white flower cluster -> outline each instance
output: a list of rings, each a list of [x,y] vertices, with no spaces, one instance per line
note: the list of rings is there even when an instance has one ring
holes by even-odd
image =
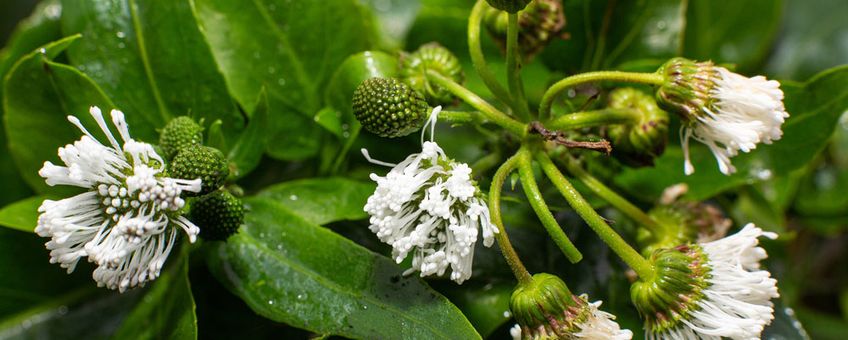
[[[49,185],[69,185],[84,188],[86,192],[61,200],[45,200],[39,208],[40,216],[35,230],[38,235],[52,238],[45,244],[50,251],[51,261],[72,272],[80,259],[84,257],[97,265],[92,276],[98,285],[123,291],[157,278],[164,263],[175,242],[178,227],[185,231],[191,242],[195,241],[199,228],[177,212],[186,204],[180,196],[183,191],[199,192],[201,180],[186,180],[163,177],[165,163],[151,145],[133,140],[130,136],[123,112],[111,110],[112,122],[117,129],[123,144],[119,143],[110,130],[99,108],[91,106],[90,113],[109,142],[109,146],[101,144],[75,116],[68,116],[68,120],[84,133],[80,140],[59,149],[58,153],[64,167],[46,161],[39,173]]]
[[[689,157],[688,142],[689,138],[694,138],[709,147],[717,161],[721,172],[727,175],[734,173],[735,169],[731,163],[730,158],[736,156],[740,150],[746,152],[755,149],[758,143],[770,144],[773,140],[779,140],[782,136],[781,126],[789,115],[785,110],[783,102],[783,94],[777,81],[769,80],[762,76],[757,76],[750,78],[734,73],[722,67],[715,66],[719,76],[714,78],[715,85],[711,91],[712,105],[702,106],[703,115],[695,115],[695,120],[681,131],[682,144],[685,158],[684,170],[687,175],[695,171]]]
[[[423,143],[421,153],[413,154],[397,165],[373,161],[363,149],[366,158],[375,163],[393,167],[385,177],[371,174],[371,179],[378,183],[376,190],[368,199],[364,209],[370,216],[370,228],[380,240],[393,246],[393,256],[398,263],[402,262],[409,253],[413,252],[412,268],[407,272],[420,271],[421,276],[442,275],[450,267],[452,280],[461,283],[471,277],[474,248],[478,238],[478,233],[482,230],[484,246],[491,246],[498,230],[491,222],[488,208],[479,191],[471,179],[471,169],[465,164],[449,159],[439,145],[431,140]],[[438,108],[434,110],[432,121],[438,113]]]
[[[696,310],[692,311],[689,318],[681,319],[681,325],[660,334],[647,333],[649,339],[710,339],[719,340],[723,338],[740,339],[759,339],[764,327],[773,321],[774,308],[771,299],[779,297],[775,280],[768,271],[760,269],[759,262],[767,257],[765,250],[758,246],[758,238],[762,236],[774,239],[778,236],[770,232],[765,232],[752,224],[748,224],[736,234],[712,242],[700,244],[707,258],[710,271],[707,280],[709,285],[703,292],[703,298],[698,301]]]

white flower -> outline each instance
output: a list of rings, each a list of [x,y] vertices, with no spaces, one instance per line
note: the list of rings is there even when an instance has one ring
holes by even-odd
[[[709,92],[708,105],[700,105],[701,114],[690,115],[694,118],[680,130],[685,160],[684,169],[687,175],[694,173],[694,167],[690,161],[688,143],[690,136],[708,146],[718,163],[721,172],[728,175],[736,171],[729,158],[738,155],[738,151],[748,152],[756,148],[757,144],[762,143],[768,144],[781,138],[782,134],[781,126],[789,114],[785,111],[782,92],[777,81],[769,80],[762,76],[750,78],[734,73],[722,67],[715,66],[716,76],[710,77],[714,84]]]
[[[123,112],[111,110],[111,117],[123,143],[119,143],[108,127],[100,109],[91,106],[90,113],[99,126],[110,145],[103,145],[72,115],[67,119],[84,133],[80,140],[59,149],[58,154],[65,166],[59,166],[46,161],[39,173],[49,185],[70,185],[87,189],[83,193],[61,200],[45,200],[39,208],[38,224],[35,230],[38,235],[52,238],[45,244],[50,251],[51,261],[72,272],[80,259],[86,257],[97,266],[92,276],[98,285],[122,291],[143,284],[156,278],[174,244],[179,228],[188,235],[190,242],[195,241],[199,228],[178,213],[186,203],[180,196],[183,191],[199,192],[201,185],[200,179],[186,180],[163,177],[164,162],[151,145],[133,140],[130,136]]]
[[[362,152],[372,163],[394,167],[384,177],[371,173],[371,179],[378,183],[376,190],[368,199],[364,209],[370,216],[370,228],[380,240],[393,246],[393,256],[397,263],[402,262],[409,253],[413,253],[412,268],[406,272],[420,271],[420,276],[443,275],[450,267],[452,280],[461,283],[471,276],[474,248],[481,230],[485,247],[491,246],[498,230],[491,222],[487,205],[471,178],[471,170],[467,165],[448,158],[438,144],[432,141],[423,142],[421,153],[412,154],[398,165],[374,161],[363,148]],[[431,115],[430,123],[434,124],[440,108],[436,107]]]
[[[601,300],[586,304],[589,311],[586,319],[582,322],[577,324],[577,328],[581,331],[574,333],[573,337],[576,339],[601,340],[627,340],[632,339],[633,333],[629,329],[622,330],[619,325],[615,322],[615,316],[609,313],[597,309],[602,304]],[[585,300],[588,298],[584,295],[580,297]]]
[[[703,296],[696,303],[697,308],[690,312],[689,317],[681,318],[679,325],[661,333],[648,332],[648,339],[712,339],[719,340],[723,338],[740,339],[758,339],[765,326],[769,324],[774,317],[774,309],[771,299],[779,297],[775,280],[768,271],[759,269],[759,262],[767,257],[765,250],[758,246],[758,237],[763,236],[773,239],[777,237],[775,233],[766,232],[749,223],[739,233],[712,242],[700,244],[704,254],[708,260],[706,266],[710,269],[706,279],[708,286],[702,292]]]

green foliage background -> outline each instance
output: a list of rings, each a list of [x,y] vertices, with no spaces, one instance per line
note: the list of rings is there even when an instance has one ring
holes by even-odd
[[[512,323],[506,311],[514,280],[496,249],[477,248],[473,279],[460,286],[444,280],[402,276],[403,269],[385,256],[389,250],[367,230],[367,218],[361,208],[374,186],[366,175],[385,170],[370,166],[354,151],[364,146],[380,159],[396,161],[418,148],[417,136],[389,142],[360,131],[350,112],[350,93],[363,78],[397,73],[394,54],[436,40],[456,53],[464,63],[469,90],[491,97],[471,67],[465,39],[470,0],[327,0],[319,2],[279,0],[45,0],[19,23],[0,54],[2,128],[0,132],[0,226],[0,267],[0,338],[270,338],[304,338],[313,334],[360,338],[505,338]],[[778,241],[768,243],[768,267],[779,280],[781,294],[775,320],[763,337],[779,339],[836,339],[848,332],[848,82],[848,43],[847,2],[836,0],[769,0],[727,1],[693,0],[618,1],[564,0],[568,35],[556,41],[523,69],[529,99],[534,105],[550,83],[570,73],[600,69],[652,71],[673,55],[715,61],[748,75],[761,74],[781,81],[789,114],[782,140],[733,160],[740,172],[730,178],[719,173],[705,148],[693,149],[697,173],[684,177],[680,147],[672,145],[652,168],[629,168],[608,159],[597,159],[589,168],[645,208],[654,203],[664,187],[685,181],[690,187],[688,197],[719,204],[739,225],[749,221],[782,235]],[[203,120],[208,144],[224,150],[237,169],[238,185],[246,190],[249,213],[242,231],[227,242],[210,242],[173,252],[161,277],[147,287],[120,294],[95,288],[85,264],[70,276],[50,263],[42,239],[33,234],[37,207],[44,198],[67,195],[70,191],[47,187],[36,173],[45,160],[57,161],[56,149],[79,138],[64,116],[83,115],[91,104],[125,111],[134,137],[156,143],[157,131],[172,117],[187,115]],[[549,201],[570,236],[587,257],[578,265],[568,265],[538,224],[518,189],[506,193],[505,218],[516,247],[530,270],[561,274],[574,290],[605,301],[604,309],[617,315],[619,323],[641,337],[641,322],[630,304],[624,267],[554,194]],[[486,155],[505,158],[492,137],[482,137],[472,128],[439,126],[438,140],[454,158],[471,164]],[[633,230],[631,223],[596,199],[591,201],[622,230]],[[484,46],[491,64],[502,75],[502,56],[488,38]],[[2,2],[0,13],[13,13],[14,2]],[[10,28],[15,18],[2,18]]]

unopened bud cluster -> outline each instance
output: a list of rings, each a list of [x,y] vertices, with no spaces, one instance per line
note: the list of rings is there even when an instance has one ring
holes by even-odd
[[[628,162],[643,165],[653,164],[653,160],[661,155],[666,147],[669,123],[669,117],[667,113],[659,108],[653,97],[633,88],[620,88],[610,92],[608,108],[613,109],[632,110],[637,114],[638,120],[630,124],[611,125],[607,131],[607,135],[614,147],[614,153],[621,158]]]

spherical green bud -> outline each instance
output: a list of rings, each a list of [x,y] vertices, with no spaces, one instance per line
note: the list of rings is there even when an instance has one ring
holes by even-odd
[[[220,188],[229,174],[229,167],[225,156],[217,149],[199,145],[192,145],[181,150],[174,158],[170,165],[169,172],[172,177],[190,180],[200,178],[202,182],[201,192],[197,193],[183,192],[187,195],[204,195]]]
[[[510,299],[510,309],[517,322],[525,334],[525,338],[558,338],[567,336],[574,333],[578,324],[586,319],[588,311],[585,300],[571,294],[564,282],[559,277],[549,274],[541,273],[533,275],[533,279],[530,283],[520,284],[513,292]]]
[[[224,190],[218,190],[198,199],[191,204],[190,216],[190,220],[196,224],[200,229],[199,236],[206,240],[225,240],[230,236],[236,233],[243,222],[244,218],[244,207],[241,200]]]
[[[446,89],[429,81],[426,75],[427,70],[432,70],[460,84],[464,83],[465,77],[461,65],[457,57],[446,48],[437,43],[433,42],[421,46],[414,52],[410,54],[402,54],[399,60],[401,77],[404,82],[419,93],[423,94],[428,103],[433,106],[450,104],[455,101],[454,96]]]
[[[518,42],[520,53],[529,59],[537,54],[555,37],[562,31],[566,22],[561,1],[553,0],[536,0],[519,13],[518,20],[519,31]],[[489,8],[485,14],[484,25],[501,48],[505,50],[508,24],[507,13]]]
[[[375,77],[363,81],[354,92],[353,101],[353,113],[366,130],[383,137],[398,137],[407,135],[419,130],[424,123],[429,112],[427,104],[421,96],[403,83],[393,78],[385,78]]]
[[[712,106],[714,100],[711,95],[712,90],[716,86],[715,81],[721,77],[718,71],[712,62],[697,62],[683,58],[673,58],[664,64],[658,72],[665,77],[665,82],[657,89],[656,96],[658,105],[665,110],[679,115],[684,121],[688,122],[703,114],[703,108]]]
[[[202,132],[204,129],[191,118],[187,116],[183,116],[172,119],[162,130],[160,136],[159,144],[167,160],[171,159],[182,149],[191,145],[201,145],[203,137]]]
[[[651,232],[641,228],[637,234],[637,242],[640,246],[644,255],[651,255],[656,249],[672,247],[693,242],[702,243],[710,242],[724,237],[732,224],[717,207],[705,203],[696,201],[678,200],[676,196],[670,199],[665,198],[670,192],[680,186],[673,186],[665,191],[663,195],[665,201],[651,209],[648,213],[658,224],[657,228]]]
[[[662,154],[667,143],[669,120],[668,114],[659,108],[653,97],[633,88],[620,88],[610,92],[608,109],[616,109],[631,110],[637,112],[639,117],[637,121],[632,124],[622,124],[610,126],[607,131],[607,137],[613,145],[613,154],[631,165],[652,165],[654,159]]]
[[[525,8],[532,0],[487,0],[487,3],[492,7],[496,9],[504,11],[510,13],[515,13]]]
[[[697,309],[697,302],[704,298],[703,292],[709,285],[708,281],[710,269],[707,263],[707,259],[699,245],[686,245],[673,248],[665,248],[655,251],[650,259],[655,269],[655,276],[648,278],[641,278],[631,286],[631,300],[651,330],[660,333],[677,325],[681,319],[688,319],[689,313]]]

